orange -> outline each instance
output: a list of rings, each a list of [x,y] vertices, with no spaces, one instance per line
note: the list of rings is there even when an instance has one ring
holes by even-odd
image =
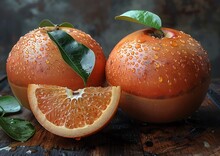
[[[92,134],[96,132],[105,126],[110,120],[113,116],[117,109],[120,97],[121,91],[120,87],[114,87],[116,86],[108,87],[88,87],[74,91],[65,87],[56,86],[50,85],[42,85],[30,84],[28,87],[28,97],[31,109],[34,115],[40,124],[46,129],[52,133],[64,137],[73,138],[77,138],[85,136]]]
[[[54,42],[50,38],[47,33],[48,30],[54,29],[54,27],[45,27],[41,28],[38,28],[26,34],[22,37],[19,40],[14,46],[9,54],[7,61],[6,68],[9,83],[14,94],[20,101],[25,107],[29,108],[27,96],[27,86],[32,83],[39,84],[43,84],[63,86],[68,87],[74,90],[85,87],[82,79],[63,59],[58,48]],[[94,52],[96,61],[92,72],[87,82],[87,86],[100,86],[105,80],[105,66],[106,60],[102,49],[100,45],[89,35],[79,30],[74,28],[60,27],[59,29],[66,31],[70,35],[78,42],[83,44]]]
[[[169,122],[182,119],[193,113],[201,104],[205,96],[209,86],[211,69],[208,54],[199,43],[189,35],[183,32],[169,28],[161,28],[165,36],[160,38],[154,35],[157,30],[150,28],[140,30],[136,31],[124,37],[113,49],[110,54],[106,64],[106,78],[108,83],[115,86],[120,85],[123,91],[120,105],[123,110],[133,117],[143,121],[152,122]]]

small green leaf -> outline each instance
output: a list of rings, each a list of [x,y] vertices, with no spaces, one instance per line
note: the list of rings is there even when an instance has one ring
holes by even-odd
[[[161,29],[162,25],[162,23],[160,17],[153,13],[148,11],[140,10],[130,10],[132,11],[128,11],[120,15],[115,17],[115,19],[119,20],[123,20],[137,23],[142,24],[147,26],[152,27],[156,29]]]
[[[59,27],[68,27],[73,28],[74,27],[71,23],[67,22],[66,22],[59,24]]]
[[[2,129],[3,129],[6,134],[15,140],[25,142],[23,141],[27,141],[30,137],[32,137],[35,132],[35,129],[33,125],[29,122],[25,120],[16,118],[0,117],[0,125]]]
[[[45,27],[49,26],[54,27],[57,25],[53,23],[49,20],[47,19],[45,19],[41,21],[39,25],[39,27]]]
[[[8,96],[4,96],[0,97],[0,107],[4,108],[3,109],[3,111],[1,108],[0,110],[0,114],[1,112],[2,114],[4,109],[4,114],[5,113],[13,113],[17,112],[21,110],[21,107],[18,101],[12,96],[6,95]]]
[[[58,47],[60,51],[63,58],[67,64],[71,66],[74,71],[83,79],[85,85],[94,67],[95,63],[95,55],[93,51],[82,44],[74,40],[69,34],[62,30],[53,30],[55,31],[48,32],[49,37],[53,40]]]

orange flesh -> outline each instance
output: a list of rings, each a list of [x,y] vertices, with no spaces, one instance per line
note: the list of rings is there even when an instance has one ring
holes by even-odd
[[[107,108],[110,102],[112,94],[110,88],[108,88],[104,91],[99,88],[100,87],[95,88],[91,88],[81,89],[72,93],[66,89],[62,89],[54,87],[52,91],[50,87],[50,89],[40,88],[36,89],[35,93],[38,101],[38,107],[46,117],[46,119],[57,126],[64,126],[70,129],[82,127],[86,125],[91,125],[95,121],[101,116],[103,111]],[[67,94],[65,93],[70,92]]]

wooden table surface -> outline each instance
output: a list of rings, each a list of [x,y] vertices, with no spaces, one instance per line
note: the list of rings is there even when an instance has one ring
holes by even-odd
[[[220,78],[212,81],[206,97],[202,105],[191,117],[177,122],[166,124],[154,124],[138,122],[128,117],[119,109],[112,121],[101,131],[91,136],[77,140],[60,137],[52,134],[39,125],[29,110],[23,108],[21,112],[13,115],[14,116],[29,120],[36,126],[36,134],[31,139],[26,142],[18,142],[11,139],[0,130],[0,156],[35,155],[54,155],[65,156],[90,155],[94,156],[99,155],[115,156],[119,155],[124,156],[128,156],[132,155],[137,156],[176,156],[180,155],[193,156],[220,156],[220,82]],[[8,85],[6,75],[0,75],[0,95],[7,95],[12,93]]]

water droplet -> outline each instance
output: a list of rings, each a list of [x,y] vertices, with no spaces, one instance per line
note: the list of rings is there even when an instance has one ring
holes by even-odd
[[[131,55],[134,55],[134,51],[133,52],[132,50]]]
[[[181,66],[183,68],[185,68],[185,64],[182,63]]]
[[[132,72],[135,73],[136,69],[134,68],[132,68]]]
[[[132,60],[133,58],[133,56],[129,56],[129,59]]]
[[[176,66],[173,65],[172,67],[174,68],[172,69],[176,69]]]
[[[137,49],[141,47],[141,45],[140,44],[136,44],[135,47],[136,49],[137,47]]]
[[[138,43],[142,43],[146,41],[143,39],[138,39],[137,43],[138,41]]]
[[[170,41],[171,46],[175,47],[179,46],[178,45],[176,41]]]
[[[180,42],[185,43],[185,41],[181,39],[180,38]]]
[[[28,79],[31,80],[31,76],[29,75],[28,74]]]
[[[85,34],[81,34],[82,37],[85,37]]]
[[[50,63],[49,60],[44,61],[47,63],[45,64],[49,64]]]
[[[163,42],[162,46],[167,47],[168,45],[164,43]]]
[[[146,56],[142,59],[147,60],[149,58]]]
[[[154,63],[156,68],[158,69],[160,66],[160,64],[156,62]]]
[[[200,56],[198,56],[201,61],[202,59],[202,57]]]
[[[134,65],[135,63],[136,62],[131,62],[131,65]]]
[[[159,75],[158,80],[160,83],[163,82],[163,78],[160,76]]]
[[[45,49],[42,47],[41,46],[40,51],[43,51]]]
[[[154,57],[154,59],[158,59],[159,58],[157,54],[155,54]]]
[[[153,47],[152,49],[155,51],[159,51],[160,49],[160,47]]]
[[[167,81],[169,86],[173,85],[171,84],[173,83],[169,80]]]
[[[129,45],[128,44],[128,48],[131,48],[133,46]]]

